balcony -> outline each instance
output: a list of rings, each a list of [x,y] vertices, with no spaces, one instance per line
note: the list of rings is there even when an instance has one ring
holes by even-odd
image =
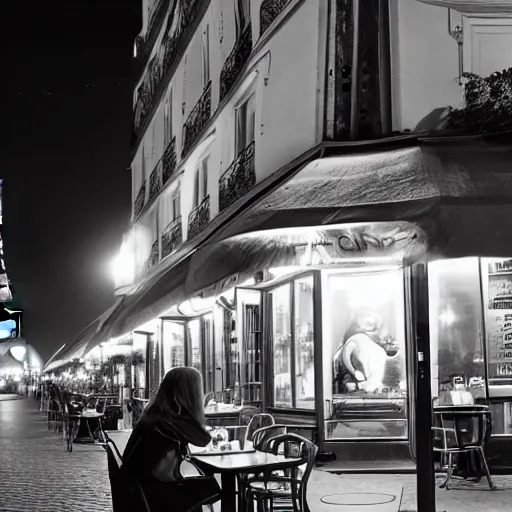
[[[149,268],[151,268],[158,264],[160,260],[159,249],[159,241],[158,239],[153,242],[150,253],[148,262]]]
[[[210,196],[208,195],[202,200],[200,204],[193,209],[190,213],[188,219],[188,239],[192,238],[203,230],[207,226],[210,221]]]
[[[152,105],[152,96],[149,88],[144,82],[139,88],[137,92],[137,99],[134,111],[133,132],[133,136],[137,137],[143,124],[149,113],[151,109]]]
[[[256,181],[254,156],[255,148],[255,144],[253,140],[245,149],[240,152],[225,173],[221,177],[219,181],[219,211],[222,211],[238,199],[244,195],[255,185]]]
[[[242,33],[240,37],[236,42],[231,52],[223,66],[220,77],[220,102],[224,99],[231,89],[239,76],[252,51],[252,31],[251,24],[249,24]]]
[[[210,119],[211,115],[211,80],[206,86],[201,96],[188,117],[186,122],[184,125],[184,138],[182,152],[182,158],[188,153],[201,134],[204,128]]]
[[[157,164],[152,172],[150,176],[149,183],[149,190],[148,205],[153,202],[153,201],[157,196],[161,190],[163,186],[162,175],[162,171],[163,163],[162,165],[162,158]]]
[[[162,234],[162,259],[174,252],[182,242],[182,217],[180,216],[174,220],[167,226]]]
[[[155,3],[153,8],[149,15],[148,27],[145,38],[139,35],[136,39],[137,49],[137,59],[141,60],[147,56],[155,41],[159,31],[158,29],[161,25],[167,13],[170,2],[170,0],[161,0]]]
[[[143,183],[140,188],[134,203],[134,218],[138,217],[143,210],[145,205],[146,185],[147,184]]]
[[[277,16],[282,12],[290,0],[263,0],[260,9],[260,37],[265,32],[272,23]]]
[[[172,69],[182,56],[189,39],[196,29],[208,7],[208,3],[197,0],[183,0],[173,3],[174,7],[169,10],[169,0],[161,0],[156,9],[153,17],[154,21],[145,41],[138,36],[137,41],[138,56],[152,49],[163,20],[168,13],[162,44],[164,48],[164,52],[159,52],[152,60],[145,73],[142,85],[137,92],[138,96],[134,111],[132,135],[132,146],[135,147],[140,141],[140,136],[146,127],[165,90]],[[150,44],[150,35],[153,40]],[[173,20],[177,20],[176,25]]]
[[[173,137],[167,146],[164,152],[162,159],[162,176],[163,186],[167,183],[170,178],[176,167],[177,162],[176,151],[176,139],[177,138]]]

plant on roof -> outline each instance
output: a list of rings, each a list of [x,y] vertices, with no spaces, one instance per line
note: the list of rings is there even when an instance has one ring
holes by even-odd
[[[512,129],[512,67],[500,72],[496,71],[486,78],[473,73],[463,73],[461,84],[464,90],[465,107],[453,109],[449,112],[447,123],[448,129],[461,130],[468,134],[477,134],[497,132]]]

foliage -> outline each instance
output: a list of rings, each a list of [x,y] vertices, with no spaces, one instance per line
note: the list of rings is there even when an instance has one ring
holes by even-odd
[[[461,130],[469,134],[476,134],[489,133],[512,129],[512,68],[495,72],[485,78],[473,73],[463,73],[462,84],[464,88],[465,108],[451,110],[448,119],[448,127],[452,129]]]

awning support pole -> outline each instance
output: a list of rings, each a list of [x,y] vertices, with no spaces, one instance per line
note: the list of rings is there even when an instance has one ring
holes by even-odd
[[[432,435],[432,402],[430,360],[429,329],[429,308],[427,263],[422,263],[413,266],[413,277],[412,281],[413,293],[414,319],[417,351],[416,358],[416,416],[415,431],[417,462],[417,469],[416,473],[417,479],[417,512],[436,512],[435,489],[435,480]]]

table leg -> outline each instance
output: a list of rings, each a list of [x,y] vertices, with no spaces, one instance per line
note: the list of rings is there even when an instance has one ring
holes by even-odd
[[[222,491],[221,502],[221,512],[236,512],[236,488],[235,475],[231,473],[222,473],[221,478]]]

